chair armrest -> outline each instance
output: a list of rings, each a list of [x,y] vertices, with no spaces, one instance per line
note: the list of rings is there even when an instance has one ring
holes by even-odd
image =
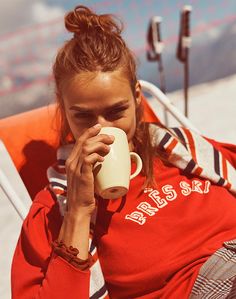
[[[26,188],[13,162],[6,148],[0,139],[0,186],[3,191],[17,212],[23,220],[28,212],[28,211],[32,201]]]

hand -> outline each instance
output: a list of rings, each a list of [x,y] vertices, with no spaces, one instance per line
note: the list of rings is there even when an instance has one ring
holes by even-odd
[[[110,150],[109,145],[113,143],[114,137],[109,135],[101,134],[98,135],[101,129],[101,125],[98,124],[88,129],[78,138],[74,147],[71,153],[66,162],[67,184],[67,192],[68,212],[73,214],[80,213],[86,213],[91,214],[94,210],[96,205],[95,201],[94,190],[94,184],[93,167],[96,162],[101,162],[104,160],[104,156],[108,154]]]

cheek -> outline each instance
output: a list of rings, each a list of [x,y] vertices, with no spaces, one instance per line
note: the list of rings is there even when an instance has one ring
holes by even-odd
[[[78,137],[79,131],[79,129],[74,120],[72,116],[68,113],[67,112],[66,116],[68,124],[70,128],[71,132],[74,137],[74,138]]]
[[[126,132],[128,139],[129,142],[133,137],[135,133],[136,127],[136,118],[135,109],[133,109],[132,113],[130,110],[129,115],[129,116],[125,123],[124,130]]]
[[[91,125],[79,123],[74,118],[73,116],[69,117],[68,116],[67,120],[72,134],[75,139],[75,140],[79,138],[88,128],[92,126],[92,123]]]
[[[130,127],[128,135],[128,140],[131,140],[133,137],[135,133],[136,129],[136,117],[134,117],[133,121]]]

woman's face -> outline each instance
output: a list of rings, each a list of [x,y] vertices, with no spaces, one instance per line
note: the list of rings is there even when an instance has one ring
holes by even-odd
[[[120,128],[126,132],[130,147],[132,148],[132,139],[134,135],[136,127],[136,107],[140,104],[141,96],[140,84],[137,83],[134,96],[129,82],[121,71],[115,71],[113,72],[83,73],[76,76],[64,90],[63,95],[66,117],[74,137],[77,138],[88,128],[98,123],[103,127],[108,126]]]

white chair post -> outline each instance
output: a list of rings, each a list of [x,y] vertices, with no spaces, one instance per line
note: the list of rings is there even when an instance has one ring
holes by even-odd
[[[3,172],[3,171],[0,170],[0,186],[4,192],[7,198],[8,198],[18,214],[23,221],[27,214],[27,210],[26,208],[19,197],[15,191],[12,187],[9,181]]]
[[[0,187],[22,220],[26,217],[27,213],[31,204],[31,199],[21,178],[6,148],[0,139]]]

